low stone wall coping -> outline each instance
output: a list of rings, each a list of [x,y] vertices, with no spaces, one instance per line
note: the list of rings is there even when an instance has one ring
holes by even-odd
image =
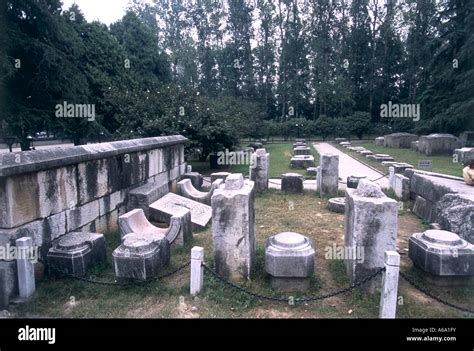
[[[93,160],[112,157],[129,153],[149,150],[181,144],[188,142],[188,139],[180,135],[174,135],[172,136],[152,137],[101,143],[70,147],[61,147],[23,152],[17,152],[0,154],[0,178],[4,177],[56,168]],[[19,159],[17,155],[21,155]]]

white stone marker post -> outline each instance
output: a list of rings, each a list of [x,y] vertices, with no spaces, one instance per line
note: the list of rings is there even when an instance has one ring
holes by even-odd
[[[379,318],[392,319],[396,317],[397,297],[400,263],[400,255],[395,251],[385,251],[384,257],[385,263],[385,272],[383,273],[381,294],[379,314]]]
[[[251,271],[255,261],[255,234],[256,230],[254,200],[255,196],[255,190],[254,182],[250,180],[244,180],[243,175],[239,173],[229,175],[226,179],[225,183],[215,190],[211,198],[212,212],[212,230],[213,250],[215,266],[217,273],[221,276],[225,278],[236,282],[243,279],[250,279]]]
[[[196,246],[191,249],[191,263],[190,286],[190,293],[193,297],[202,291],[203,285],[203,278],[204,268],[202,264],[204,260],[204,248]]]
[[[16,240],[17,254],[17,268],[19,291],[19,296],[22,298],[28,298],[32,296],[35,291],[35,287],[34,266],[31,260],[33,258],[28,256],[32,249],[32,239],[29,237],[23,237]]]

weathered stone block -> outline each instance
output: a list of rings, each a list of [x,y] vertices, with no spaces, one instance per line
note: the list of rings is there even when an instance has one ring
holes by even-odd
[[[268,190],[269,175],[270,163],[270,154],[264,149],[257,149],[253,155],[252,153],[252,160],[251,164],[249,168],[249,179],[255,182],[255,190],[259,192],[262,191]]]
[[[413,212],[414,214],[428,222],[435,222],[436,220],[436,216],[435,212],[436,204],[433,202],[421,196],[416,196],[415,203],[413,208]]]
[[[181,165],[179,165],[173,168],[169,171],[169,175],[170,181],[175,181],[177,182],[181,177],[182,173],[181,173],[184,168],[185,167],[181,167]]]
[[[307,144],[304,142],[296,142],[293,144],[293,148],[302,147],[307,147]]]
[[[215,180],[220,179],[222,179],[224,182],[226,179],[231,173],[227,172],[216,172],[211,174],[211,185]]]
[[[411,147],[411,143],[418,140],[418,136],[416,134],[404,133],[392,133],[394,134],[385,135],[384,138],[384,144],[382,144],[386,147],[393,148],[409,148]]]
[[[290,193],[299,194],[303,193],[303,185],[304,177],[301,175],[297,173],[285,173],[287,174],[282,174],[281,179],[281,189],[283,192]]]
[[[385,138],[383,137],[377,137],[374,142],[376,146],[384,146],[384,142]]]
[[[0,261],[0,310],[7,309],[11,298],[18,294],[18,285],[17,274],[16,261]]]
[[[474,199],[472,196],[465,194],[446,194],[437,202],[435,212],[436,221],[446,230],[456,233],[463,239],[474,245]]]
[[[129,191],[128,195],[127,208],[128,211],[139,208],[142,209],[147,217],[149,216],[149,206],[156,201],[165,195],[169,192],[169,187],[167,182],[163,184],[158,184],[153,182],[138,187]]]
[[[320,169],[317,180],[317,186],[320,196],[326,197],[337,193],[338,189],[339,175],[339,155],[327,154],[320,154],[320,164],[319,169]]]
[[[97,199],[105,195],[109,192],[108,183],[108,169],[106,160],[95,160],[90,162],[80,163],[77,165],[78,177],[78,184],[79,204],[84,204]]]
[[[49,273],[56,276],[67,275],[81,276],[85,275],[87,271],[96,265],[106,261],[106,256],[105,239],[103,234],[95,233],[72,232],[65,235],[53,242],[53,246],[49,251],[47,255],[47,261]]]
[[[345,247],[350,247],[353,252],[357,252],[358,247],[364,250],[364,260],[361,261],[353,257],[345,259],[347,273],[352,283],[356,282],[364,278],[373,273],[380,268],[384,268],[384,252],[388,250],[396,251],[396,243],[398,224],[398,202],[388,197],[381,190],[380,186],[367,180],[361,180],[357,189],[346,188],[346,196],[345,219],[344,229],[345,233]],[[377,283],[373,283],[370,287],[373,289]]]
[[[146,153],[148,153],[148,177],[151,177],[156,175],[165,171],[165,169],[163,159],[163,150],[161,149],[153,149],[155,150],[150,150]]]
[[[0,229],[0,245],[5,245],[8,243],[13,244],[15,240],[21,237],[27,236],[32,238],[35,245],[39,246],[48,245],[53,240],[66,233],[66,212],[62,212],[47,218],[35,221],[10,229]]]
[[[118,191],[105,196],[99,199],[99,215],[102,216],[117,209],[117,208],[125,203],[125,197],[126,191],[122,190],[124,191]]]
[[[100,216],[100,217],[95,219],[91,226],[87,229],[85,228],[78,231],[88,232],[111,233],[117,232],[119,229],[118,225],[119,209],[117,209]]]
[[[211,184],[211,188],[209,192],[203,192],[196,189],[192,184],[190,179],[184,179],[177,183],[177,194],[184,197],[207,205],[211,205],[211,198],[214,191],[216,189],[223,183],[223,179],[218,179],[213,183]]]
[[[415,168],[413,167],[414,166],[407,163],[394,162],[396,163],[391,164],[391,168],[392,166],[394,169],[394,173],[400,174],[398,173],[404,173],[406,169],[411,169]]]
[[[472,159],[474,159],[474,147],[465,147],[463,148],[454,150],[454,155],[456,155],[457,159],[457,161],[462,163]]]
[[[308,167],[306,170],[306,171],[309,176],[313,176],[316,177],[317,175],[317,167]]]
[[[474,275],[474,246],[461,238],[456,234],[451,232],[440,230],[428,230],[422,233],[416,233],[411,236],[409,240],[409,258],[413,261],[414,265],[429,273],[438,276],[457,276]]]
[[[373,159],[380,162],[387,161],[394,161],[394,158],[387,154],[375,154],[373,157]]]
[[[300,147],[295,147],[293,150],[293,154],[296,155],[311,155],[311,149],[309,147],[305,147],[299,146]]]
[[[212,235],[215,267],[218,274],[227,279],[234,281],[250,278],[253,265],[255,261],[255,232],[256,234],[254,199],[255,195],[255,186],[253,181],[248,180],[244,180],[242,174],[231,174],[227,178],[225,183],[215,190],[211,200],[212,204]]]
[[[112,253],[113,259],[115,276],[118,281],[131,280],[146,281],[154,278],[158,276],[164,267],[169,264],[170,256],[170,245],[168,241],[164,236],[150,235],[129,235],[124,237],[121,245]]]
[[[359,174],[354,174],[356,175],[352,175],[347,178],[347,187],[350,188],[356,189],[361,179],[367,179],[367,176]]]
[[[75,166],[69,166],[43,171],[37,173],[37,183],[42,185],[38,187],[39,193],[40,215],[43,219],[47,217],[78,205],[78,190],[76,173],[77,169]],[[104,185],[107,187],[107,180]]]
[[[179,245],[183,245],[189,241],[192,237],[191,214],[189,210],[178,216],[172,216],[168,228],[160,228],[155,226],[150,223],[141,209],[135,209],[124,214],[119,217],[119,223],[122,239],[127,235],[152,236],[159,238],[163,237],[167,239],[170,244],[176,241]]]
[[[169,193],[153,203],[149,206],[149,212],[150,218],[159,222],[163,222],[168,223],[172,216],[183,216],[189,209],[191,212],[191,220],[193,224],[199,228],[205,228],[212,217],[212,210],[210,206],[178,195],[173,193]]]
[[[13,228],[38,219],[41,215],[41,205],[39,202],[39,186],[35,172],[10,177],[0,180],[0,201],[4,203],[2,209],[0,212],[0,228]]]
[[[297,169],[305,169],[309,167],[313,167],[315,166],[314,157],[311,155],[299,155],[291,158],[290,163],[290,168]]]
[[[439,176],[426,174],[419,172],[408,172],[410,169],[406,169],[404,174],[411,178],[410,186],[412,195],[419,195],[433,202],[437,202],[445,195],[449,193],[467,193],[474,194],[474,189],[465,185],[461,178],[458,178],[445,176],[441,177]]]
[[[284,232],[271,237],[266,241],[265,248],[265,270],[270,275],[271,283],[274,288],[285,290],[307,290],[309,287],[310,277],[314,274],[315,254],[311,241],[306,237],[300,234],[291,232]]]
[[[336,197],[328,200],[328,204],[327,206],[329,210],[338,213],[344,213],[345,211],[345,197]]]
[[[474,131],[465,131],[461,133],[459,138],[462,146],[470,148],[470,147],[474,147]]]
[[[410,196],[410,182],[409,178],[399,174],[394,174],[393,178],[393,182],[390,185],[396,196],[402,200],[405,201],[409,200]]]
[[[202,188],[203,182],[203,177],[200,173],[196,172],[190,172],[182,174],[181,179],[190,179],[192,184],[194,188],[199,190]]]
[[[419,140],[418,149],[419,152],[426,155],[452,154],[455,149],[461,147],[461,143],[458,138],[450,134],[431,134],[427,136],[421,136]]]
[[[353,146],[351,147],[347,147],[347,149],[353,151],[358,152],[367,150],[364,147],[360,146]]]
[[[66,211],[67,232],[71,232],[92,222],[99,216],[99,200],[95,200],[83,205]]]

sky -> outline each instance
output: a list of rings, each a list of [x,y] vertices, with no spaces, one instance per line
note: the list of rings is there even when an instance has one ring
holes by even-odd
[[[122,18],[125,12],[125,9],[128,3],[128,0],[63,0],[63,9],[65,10],[69,8],[72,4],[76,3],[79,7],[85,16],[86,20],[89,22],[97,20],[108,25]]]

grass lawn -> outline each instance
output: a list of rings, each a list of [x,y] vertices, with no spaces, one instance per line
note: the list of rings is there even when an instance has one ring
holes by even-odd
[[[462,163],[453,163],[452,157],[447,155],[439,156],[426,156],[409,149],[405,149],[387,148],[383,146],[377,146],[373,143],[357,143],[357,141],[352,141],[353,145],[362,146],[375,153],[388,154],[394,158],[398,162],[405,162],[410,164],[417,168],[418,166],[418,161],[423,160],[432,160],[432,171],[434,172],[461,177],[462,177],[462,170],[463,166]],[[334,144],[337,148],[359,160],[364,162],[385,173],[388,173],[388,166],[384,166],[380,162],[366,158],[365,156],[359,154],[354,151],[350,151],[343,147],[337,144]]]
[[[276,177],[280,177],[282,173],[293,172],[304,175],[308,179],[312,178],[306,175],[306,170],[302,169],[290,169],[289,166],[291,158],[293,154],[293,148],[292,143],[288,143],[284,144],[268,144],[264,145],[265,148],[270,155],[270,177],[274,178]],[[245,175],[249,175],[249,165],[235,165],[217,170],[211,170],[209,166],[209,162],[189,161],[188,164],[192,165],[193,171],[196,171],[204,175],[209,175],[210,173],[222,171],[228,171],[234,173],[242,173]],[[315,159],[316,167],[319,162],[319,155],[314,148],[310,144],[311,152]]]
[[[198,297],[192,298],[189,294],[189,267],[173,276],[146,285],[123,287],[95,285],[77,280],[45,278],[37,283],[37,290],[33,298],[26,303],[14,306],[10,311],[13,317],[55,317],[76,318],[80,317],[129,318],[298,318],[377,318],[378,314],[380,294],[371,295],[359,290],[321,301],[303,304],[289,305],[288,303],[258,300],[215,281],[209,273],[205,273],[204,289]],[[334,245],[343,245],[343,227],[344,215],[326,211],[326,200],[317,198],[313,192],[306,191],[304,195],[286,195],[274,189],[256,196],[257,244],[257,260],[252,281],[239,283],[249,290],[271,296],[290,296],[271,289],[264,271],[264,243],[268,237],[277,233],[290,230],[305,234],[313,241],[316,253],[315,273],[310,289],[304,296],[324,294],[349,286],[343,261],[325,259],[325,248]],[[399,289],[399,304],[397,313],[399,318],[467,318],[466,314],[440,304],[417,291],[401,279]],[[405,210],[400,212],[398,240],[397,245],[400,249],[402,270],[419,282],[421,281],[418,271],[414,269],[405,251],[410,234],[424,229],[423,223],[409,211],[408,202]],[[194,234],[193,242],[184,248],[172,248],[171,262],[167,272],[190,260],[190,247],[197,245],[204,247],[207,265],[212,265],[212,250],[211,227]],[[458,287],[442,288],[436,287],[423,283],[431,292],[449,301],[472,309],[474,305],[474,288]],[[108,247],[108,263],[91,273],[92,279],[114,281],[111,252],[119,243],[119,234],[107,234],[106,238]]]

